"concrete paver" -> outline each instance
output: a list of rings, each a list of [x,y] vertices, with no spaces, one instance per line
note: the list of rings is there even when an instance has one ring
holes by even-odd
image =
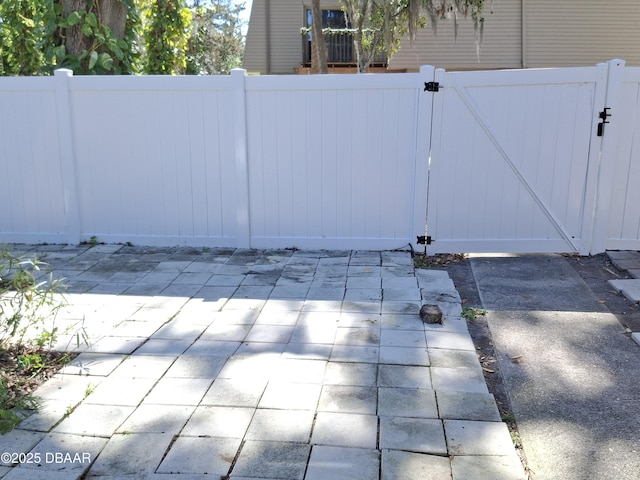
[[[280,442],[275,442],[248,440],[243,445],[233,470],[234,475],[256,478],[270,478],[294,480],[303,480],[311,447],[308,443]]]
[[[486,422],[491,421],[500,422],[501,420],[493,395],[484,393],[439,390],[436,394],[437,398],[439,417],[443,419],[471,420],[482,421]]]
[[[298,411],[284,410],[257,409],[254,414],[246,434],[245,438],[251,440],[262,440],[305,443],[309,441],[314,420],[314,410],[296,410]]]
[[[460,420],[444,420],[444,427],[449,455],[500,455],[507,451],[512,442],[506,424],[499,422],[473,421]]]
[[[383,450],[382,455],[381,480],[413,480],[417,479],[426,480],[451,480],[451,463],[447,457],[396,450]],[[469,475],[469,479],[478,477]]]
[[[124,434],[116,434],[111,437],[91,468],[91,473],[96,476],[115,475],[135,475],[139,473],[154,473],[161,461],[164,453],[170,444],[173,437],[172,433],[126,433]]]
[[[479,478],[520,479],[516,455],[487,388],[461,310],[459,296],[445,271],[414,271],[410,252],[251,250],[140,247],[113,245],[71,247],[46,246],[54,272],[65,273],[70,282],[69,305],[58,320],[75,326],[83,318],[92,343],[76,359],[36,392],[46,400],[45,407],[0,439],[3,451],[58,451],[91,454],[89,464],[68,464],[60,471],[50,463],[43,478],[120,480],[124,478],[198,480],[229,475],[233,480],[362,478],[367,480]],[[425,325],[418,316],[419,307],[426,301],[439,303],[445,315],[444,325]],[[1,465],[0,479],[40,478],[40,467]],[[23,246],[27,253],[39,247]],[[75,349],[68,340],[64,348]]]
[[[377,411],[379,416],[391,416],[421,418],[438,418],[438,412],[436,404],[435,391],[430,389],[407,388],[391,387],[378,387],[378,407]]]
[[[151,405],[145,404],[138,407],[117,430],[116,433],[124,434],[137,433],[169,433],[175,435],[179,433],[193,414],[196,406],[162,405]]]
[[[636,302],[640,302],[640,279],[615,279],[608,282],[615,290],[622,293],[625,297],[631,301]]]
[[[378,369],[377,386],[382,387],[417,388],[422,389],[431,389],[432,385],[430,375],[430,371],[428,367],[400,365],[379,365]]]
[[[219,406],[198,406],[193,413],[187,423],[181,431],[181,435],[198,437],[220,437],[243,438],[254,415],[255,410],[251,408],[241,407]]]
[[[444,434],[442,421],[437,419],[408,418],[398,417],[380,417],[380,448],[387,449],[410,451],[443,455],[447,453],[447,447]]]
[[[311,440],[312,445],[326,445],[375,449],[377,445],[378,419],[377,415],[369,415],[349,413],[329,412],[318,412],[313,428],[313,434]]]
[[[308,480],[344,480],[356,478],[374,478],[378,476],[380,461],[380,452],[374,449],[350,448],[330,446],[317,445],[313,446],[305,478]]]
[[[483,455],[477,456],[461,456],[455,456],[451,463],[452,468],[453,480],[466,480],[468,479],[483,480],[522,479],[522,466],[518,457],[514,455],[496,456]]]
[[[229,470],[236,453],[240,446],[241,439],[237,438],[197,437],[179,436],[172,445],[166,456],[156,471],[160,473],[166,473],[183,474],[187,473],[198,474],[206,474],[212,476],[224,476]]]

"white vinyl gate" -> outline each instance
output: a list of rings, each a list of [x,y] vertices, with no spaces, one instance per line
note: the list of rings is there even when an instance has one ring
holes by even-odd
[[[612,238],[605,240],[600,231],[610,232],[610,217],[631,230],[624,244],[626,248],[640,248],[638,237],[638,202],[630,203],[640,183],[624,190],[612,186],[605,168],[616,156],[613,138],[608,145],[603,141],[612,130],[613,117],[605,117],[608,122],[599,136],[600,113],[608,105],[619,105],[610,93],[618,90],[611,85],[612,79],[624,64],[619,60],[593,67],[541,70],[455,72],[435,71],[438,92],[434,92],[428,198],[427,229],[432,241],[429,252],[574,252],[582,254],[596,253],[617,244]],[[637,183],[640,170],[627,154],[627,161],[616,167],[616,176],[623,177],[632,169]],[[636,115],[638,108],[635,100],[625,115],[620,108],[610,108],[605,112],[620,118]],[[609,203],[610,189],[615,193]]]

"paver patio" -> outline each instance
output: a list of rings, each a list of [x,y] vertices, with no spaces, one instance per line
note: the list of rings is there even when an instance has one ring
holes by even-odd
[[[13,247],[17,252],[45,254],[55,274],[67,277],[69,306],[58,316],[59,325],[85,329],[90,345],[77,345],[72,331],[60,337],[57,348],[81,351],[79,356],[36,392],[44,401],[43,409],[27,418],[12,432],[0,438],[0,452],[41,453],[38,462],[2,463],[0,477],[7,480],[24,479],[136,478],[189,480],[209,478],[256,479],[465,479],[475,478],[518,479],[525,478],[505,425],[501,423],[493,397],[489,394],[460,308],[460,299],[445,271],[414,271],[410,252],[251,250],[136,247],[117,245]],[[443,325],[425,325],[418,314],[421,303],[438,303],[445,314]],[[76,456],[77,461],[55,462],[55,452]]]

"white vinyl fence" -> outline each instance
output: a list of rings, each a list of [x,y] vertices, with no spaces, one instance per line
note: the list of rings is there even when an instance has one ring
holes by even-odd
[[[429,252],[562,252],[595,253],[608,249],[640,249],[640,68],[626,68],[621,60],[591,67],[563,69],[478,72],[447,72],[426,66],[418,73],[365,75],[281,76],[247,76],[241,69],[218,77],[120,76],[77,77],[62,69],[52,77],[0,79],[0,243],[78,243],[94,236],[101,242],[158,245],[225,246],[251,248],[393,249],[406,246],[426,234],[433,240]],[[599,113],[608,107],[604,135],[598,136]],[[425,91],[425,82],[439,82],[438,92]]]

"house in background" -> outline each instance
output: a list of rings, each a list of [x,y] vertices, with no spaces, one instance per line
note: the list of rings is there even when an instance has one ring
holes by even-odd
[[[453,21],[441,20],[437,26],[437,34],[429,27],[419,31],[412,45],[407,37],[402,40],[400,49],[389,61],[383,56],[376,58],[373,71],[417,71],[421,65],[429,64],[450,70],[560,67],[591,65],[614,58],[622,58],[630,65],[640,65],[640,0],[486,0],[483,41],[477,49],[472,19],[459,20],[457,38],[454,34]],[[249,73],[274,74],[306,73],[310,64],[310,36],[300,32],[310,24],[311,0],[253,0],[249,26],[247,33],[243,66]],[[336,71],[355,71],[355,56],[350,35],[328,35],[329,64]],[[320,2],[323,10],[323,26],[339,28],[345,24],[339,1],[324,0]]]

